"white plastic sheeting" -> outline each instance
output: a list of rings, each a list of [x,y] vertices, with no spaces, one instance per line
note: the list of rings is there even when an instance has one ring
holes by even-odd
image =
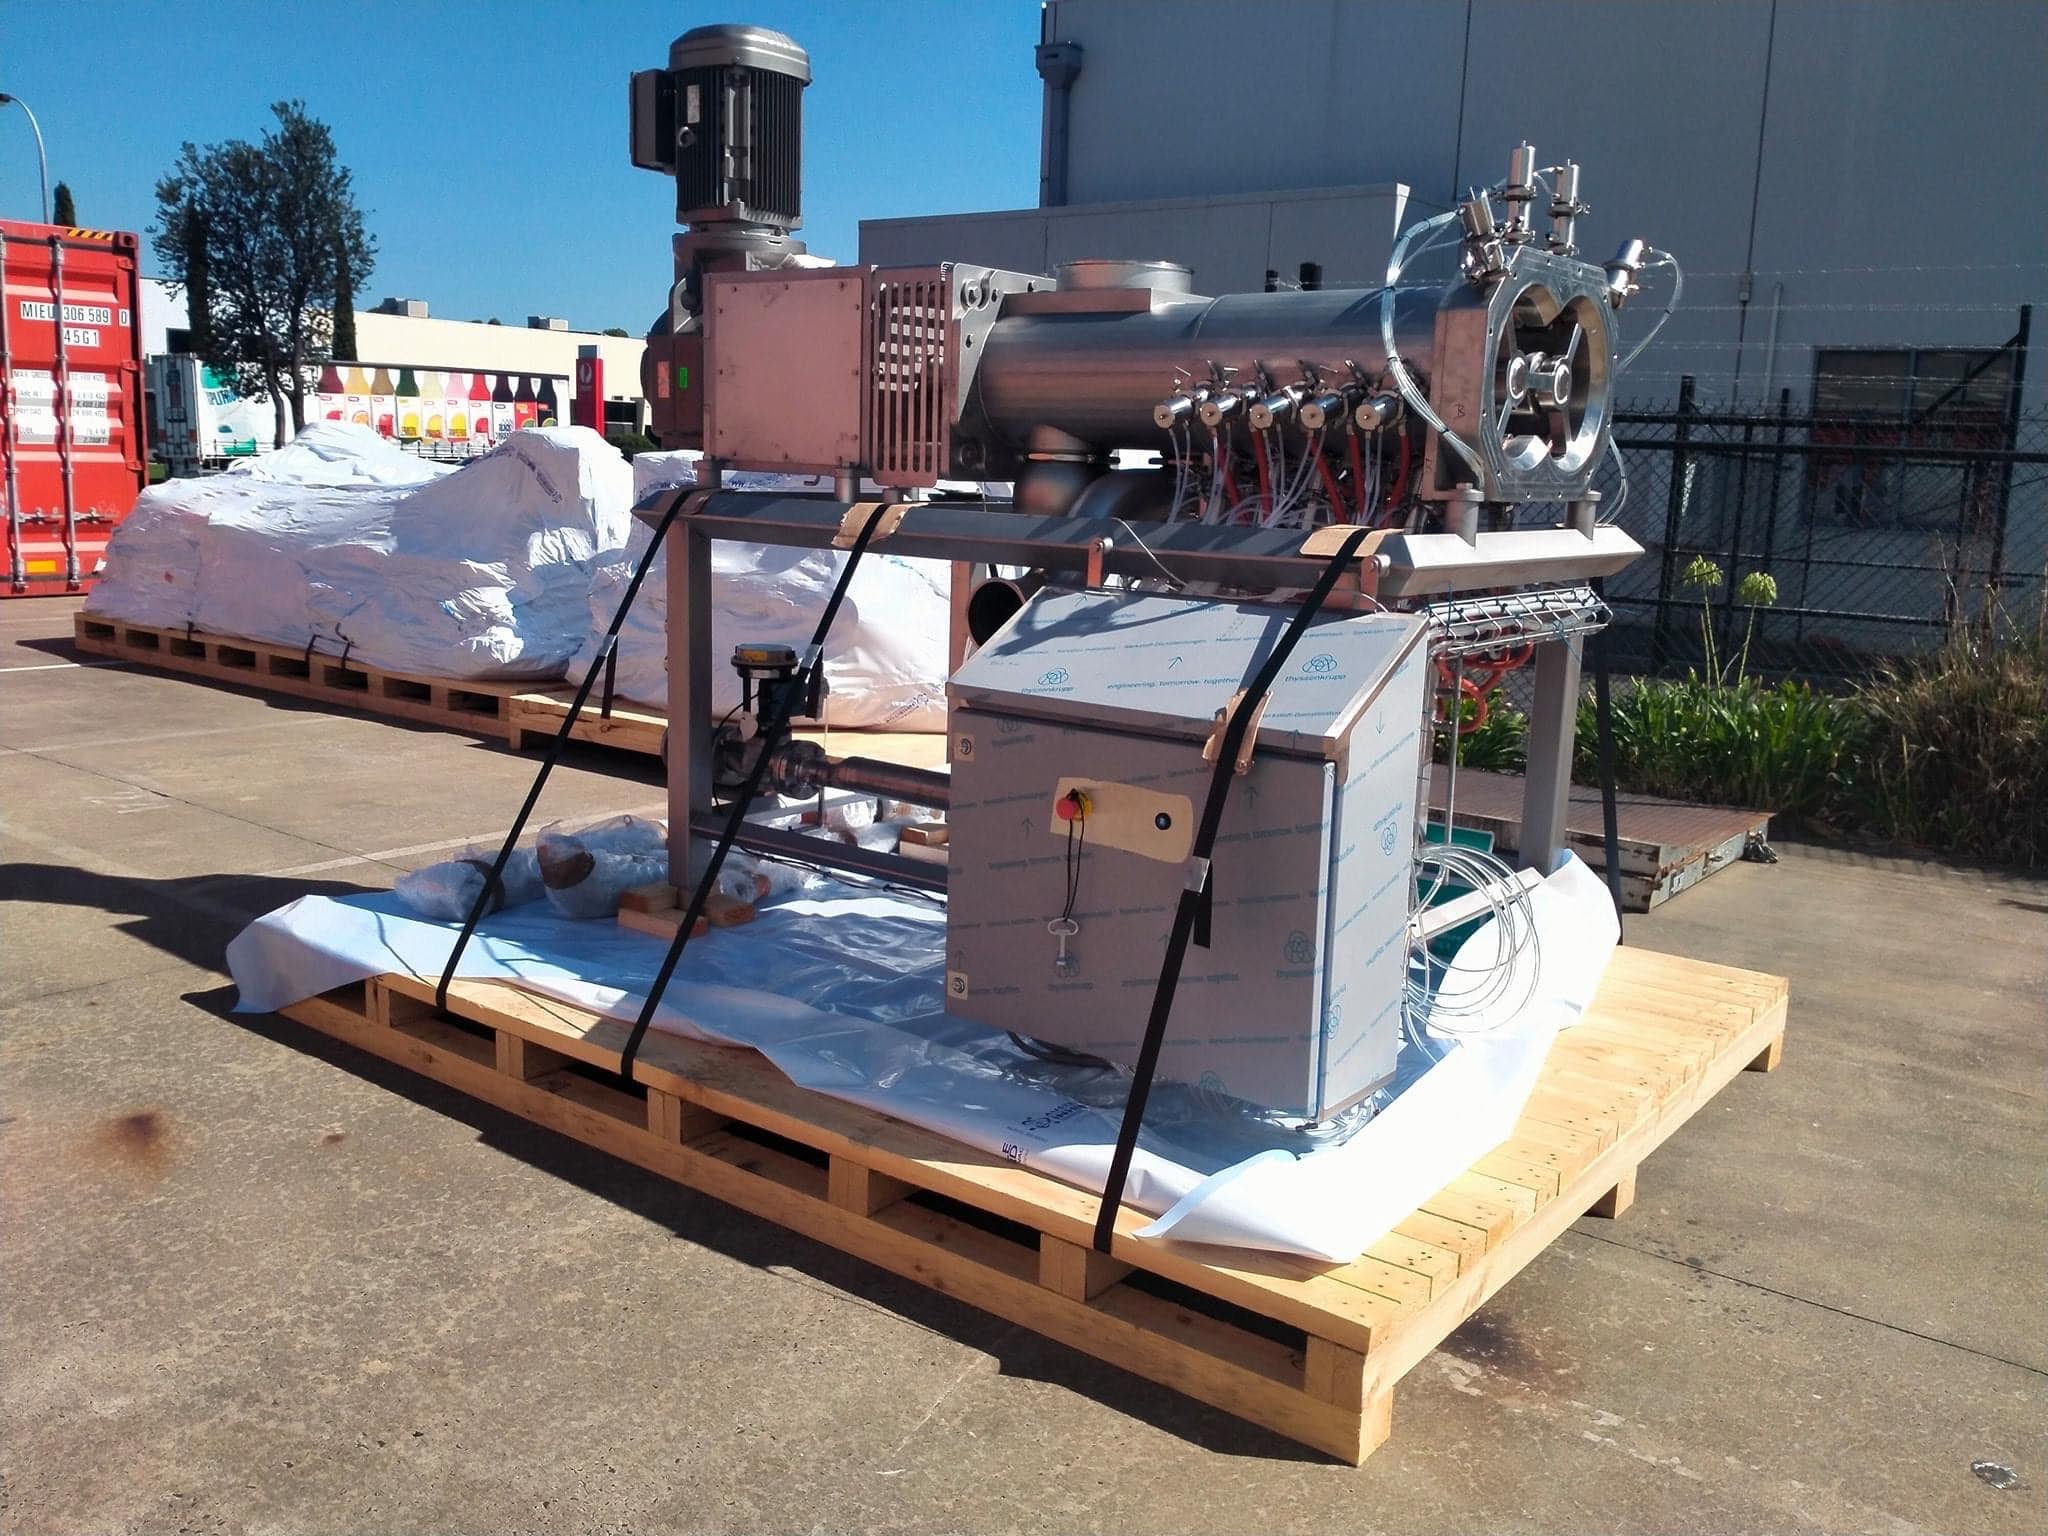
[[[515,434],[491,453],[452,472],[417,459],[357,425],[321,422],[284,447],[213,477],[170,481],[150,489],[115,533],[88,612],[133,623],[205,631],[337,653],[386,670],[445,677],[559,677],[584,636],[589,586],[600,553],[625,543],[632,494],[630,470],[619,452],[585,427],[530,429]]]
[[[835,881],[762,909],[756,923],[711,934],[688,947],[655,1020],[660,1029],[759,1050],[797,1084],[892,1115],[1091,1189],[1104,1185],[1128,1081],[1119,1072],[1046,1063],[942,1009],[943,909]],[[1538,940],[1516,963],[1537,967],[1531,986],[1510,989],[1528,1003],[1490,1032],[1405,1050],[1390,1104],[1345,1143],[1304,1151],[1301,1140],[1172,1082],[1156,1085],[1125,1198],[1161,1216],[1141,1234],[1295,1253],[1339,1263],[1349,1261],[1510,1133],[1557,1030],[1574,1022],[1591,998],[1618,932],[1605,887],[1570,856],[1531,897]],[[389,894],[339,899],[305,897],[252,923],[227,951],[243,1011],[265,1012],[371,975],[394,971],[438,978],[455,928],[410,917]],[[635,1017],[664,951],[661,942],[610,923],[570,923],[535,902],[487,918],[462,958],[461,975],[503,978],[621,1020]],[[1483,927],[1466,946],[1482,959],[1493,943]]]
[[[933,732],[945,730],[944,686],[948,668],[949,569],[941,563],[907,560],[873,550],[864,557],[826,645],[827,721],[833,726]],[[739,680],[726,662],[737,642],[778,642],[804,648],[847,557],[842,553],[719,541],[713,545],[713,713],[721,716],[739,703]],[[615,676],[616,693],[626,699],[666,709],[666,551],[658,556],[620,633]],[[590,633],[568,673],[579,684],[652,537],[649,528],[636,522],[622,560],[599,566],[590,589]],[[633,461],[635,501],[665,487],[694,483],[696,453],[639,454]],[[723,483],[735,488],[830,489],[823,478],[734,472]]]

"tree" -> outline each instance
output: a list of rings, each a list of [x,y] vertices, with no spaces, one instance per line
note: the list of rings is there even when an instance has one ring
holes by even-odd
[[[624,338],[629,337],[629,332],[623,328],[615,327],[608,327],[601,334],[610,337],[617,337]]]
[[[195,315],[194,350],[244,397],[265,389],[274,403],[276,443],[304,426],[306,393],[314,386],[316,366],[331,354],[339,281],[345,276],[351,290],[373,270],[376,249],[353,198],[351,174],[338,164],[331,132],[296,100],[273,105],[276,124],[255,144],[236,139],[201,149],[187,142],[172,170],[157,184],[158,221],[152,228],[155,252],[173,283],[193,288],[195,274],[207,301],[203,348]]]
[[[357,341],[353,303],[353,279],[347,240],[341,240],[336,244],[332,339],[331,354],[336,361],[356,362],[360,360]]]
[[[68,228],[78,228],[78,222],[73,195],[67,183],[59,181],[54,190],[52,221],[57,226]]]

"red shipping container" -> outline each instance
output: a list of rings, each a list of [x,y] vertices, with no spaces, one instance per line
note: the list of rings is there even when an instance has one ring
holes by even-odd
[[[4,517],[5,569],[0,595],[31,595],[89,590],[114,527],[131,509],[147,478],[136,235],[0,220],[0,450],[0,508]]]

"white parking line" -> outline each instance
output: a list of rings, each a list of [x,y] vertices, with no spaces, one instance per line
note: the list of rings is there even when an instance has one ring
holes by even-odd
[[[488,832],[363,853],[297,866],[262,871],[263,877],[298,876],[322,873],[361,863],[382,862],[392,859],[471,846],[493,850],[503,842],[504,829]],[[666,802],[632,808],[620,813],[646,817],[666,815]]]
[[[96,660],[87,662],[65,662],[19,666],[0,667],[0,674],[15,672],[37,672],[51,670],[78,668],[115,666],[127,664],[121,661],[107,660]]]

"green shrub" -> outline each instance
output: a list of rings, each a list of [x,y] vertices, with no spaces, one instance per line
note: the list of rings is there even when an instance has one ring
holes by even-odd
[[[1890,665],[1843,697],[1794,682],[1769,683],[1747,676],[1748,630],[1730,668],[1716,655],[1708,677],[1624,680],[1613,691],[1616,787],[1624,791],[1769,811],[1791,822],[1819,823],[1922,848],[2029,868],[2048,865],[2048,629],[2025,633],[2002,620],[1958,629],[1937,653]],[[1517,773],[1525,768],[1529,720],[1495,689],[1483,724],[1456,740],[1461,765]],[[1575,730],[1574,777],[1583,784],[1599,783],[1595,707],[1590,695],[1581,700]],[[1777,596],[1752,576],[1737,594],[1752,616]],[[1710,591],[1720,573],[1709,568],[1687,578],[1693,587]],[[1445,762],[1448,742],[1440,733],[1434,757]],[[1466,700],[1462,719],[1472,720],[1476,707]]]
[[[655,451],[656,445],[654,440],[646,434],[635,432],[610,435],[606,440],[630,461],[639,453]]]
[[[1838,796],[1841,776],[1854,756],[1855,721],[1838,700],[1801,683],[1764,684],[1754,679],[1719,684],[1693,676],[1678,680],[1638,679],[1616,688],[1612,704],[1617,787],[1629,791],[1714,804],[1740,805],[1803,820],[1824,818]],[[1581,782],[1598,783],[1597,728],[1593,702],[1589,697],[1581,702],[1576,730],[1575,773]]]
[[[1457,759],[1461,766],[1504,772],[1521,772],[1526,768],[1527,715],[1513,707],[1502,690],[1496,689],[1489,695],[1487,717],[1476,729],[1454,737],[1442,730],[1436,736],[1433,752],[1435,762],[1449,761],[1449,740],[1457,743]],[[1470,722],[1477,709],[1472,699],[1461,700],[1461,720]]]
[[[1959,630],[1931,657],[1891,665],[1859,690],[1850,704],[1861,734],[1855,779],[1844,808],[1857,821],[1891,840],[2027,867],[2048,863],[2048,652],[2039,633],[2023,636],[1995,623]]]

